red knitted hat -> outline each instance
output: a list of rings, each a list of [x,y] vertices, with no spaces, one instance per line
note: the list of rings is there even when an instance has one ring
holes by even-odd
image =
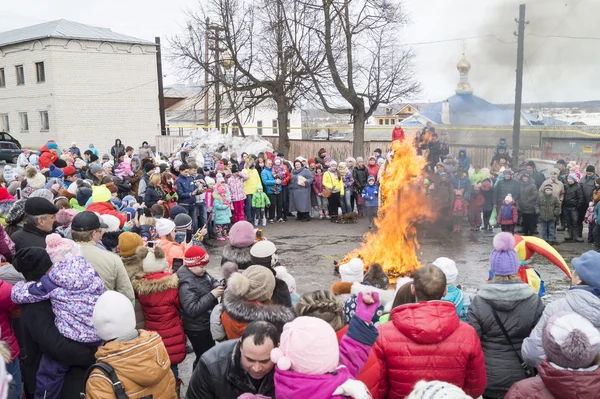
[[[210,259],[208,254],[202,247],[198,246],[193,246],[187,249],[185,253],[184,264],[187,267],[194,267],[198,266],[207,265]]]
[[[72,166],[68,166],[63,169],[63,173],[65,177],[73,175],[77,173],[76,169]]]

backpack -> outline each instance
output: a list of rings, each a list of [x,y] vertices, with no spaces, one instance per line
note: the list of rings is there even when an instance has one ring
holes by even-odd
[[[114,391],[116,399],[129,399],[129,398],[124,389],[113,368],[109,364],[100,362],[101,363],[96,363],[88,368],[85,379],[86,383],[94,369],[98,369],[109,378],[112,384]],[[82,399],[86,397],[84,388],[84,393],[80,394]],[[151,394],[150,396],[147,398],[151,398]]]
[[[508,219],[512,219],[512,212],[511,205],[505,204],[503,204],[501,210],[501,219],[504,220]]]

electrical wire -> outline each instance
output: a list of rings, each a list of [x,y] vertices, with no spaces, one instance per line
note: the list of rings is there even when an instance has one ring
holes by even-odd
[[[473,36],[460,38],[444,39],[429,41],[421,42],[403,43],[403,45],[412,45],[410,46],[425,45],[452,42],[459,41],[479,39],[486,38],[492,38],[500,42],[507,44],[513,44],[518,42],[516,41],[506,41],[499,38],[495,35],[491,34],[487,34],[485,35]]]

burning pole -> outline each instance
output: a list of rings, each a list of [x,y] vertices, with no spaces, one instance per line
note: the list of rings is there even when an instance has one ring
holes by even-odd
[[[394,141],[392,145],[393,157],[388,162],[382,175],[380,189],[380,197],[382,201],[378,216],[375,222],[377,229],[373,232],[366,233],[361,246],[347,255],[342,263],[346,262],[355,257],[360,257],[367,266],[373,263],[380,263],[393,282],[400,277],[411,274],[421,266],[417,256],[417,251],[420,247],[417,238],[417,228],[420,223],[427,221],[435,221],[436,213],[431,207],[422,180],[423,171],[426,165],[426,160],[422,157],[417,155],[414,146],[407,142]]]

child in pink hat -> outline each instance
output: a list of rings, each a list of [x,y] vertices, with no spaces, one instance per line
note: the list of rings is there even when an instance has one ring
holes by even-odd
[[[343,398],[349,396],[357,397],[368,396],[368,391],[364,383],[354,380],[368,358],[371,348],[378,336],[377,329],[370,322],[380,303],[378,293],[372,293],[371,299],[359,292],[356,312],[350,323],[348,330],[338,346],[336,334],[332,327],[321,319],[305,316],[299,317],[284,326],[279,347],[271,351],[271,360],[277,365],[274,377],[276,395],[278,399],[310,398],[317,399]]]

